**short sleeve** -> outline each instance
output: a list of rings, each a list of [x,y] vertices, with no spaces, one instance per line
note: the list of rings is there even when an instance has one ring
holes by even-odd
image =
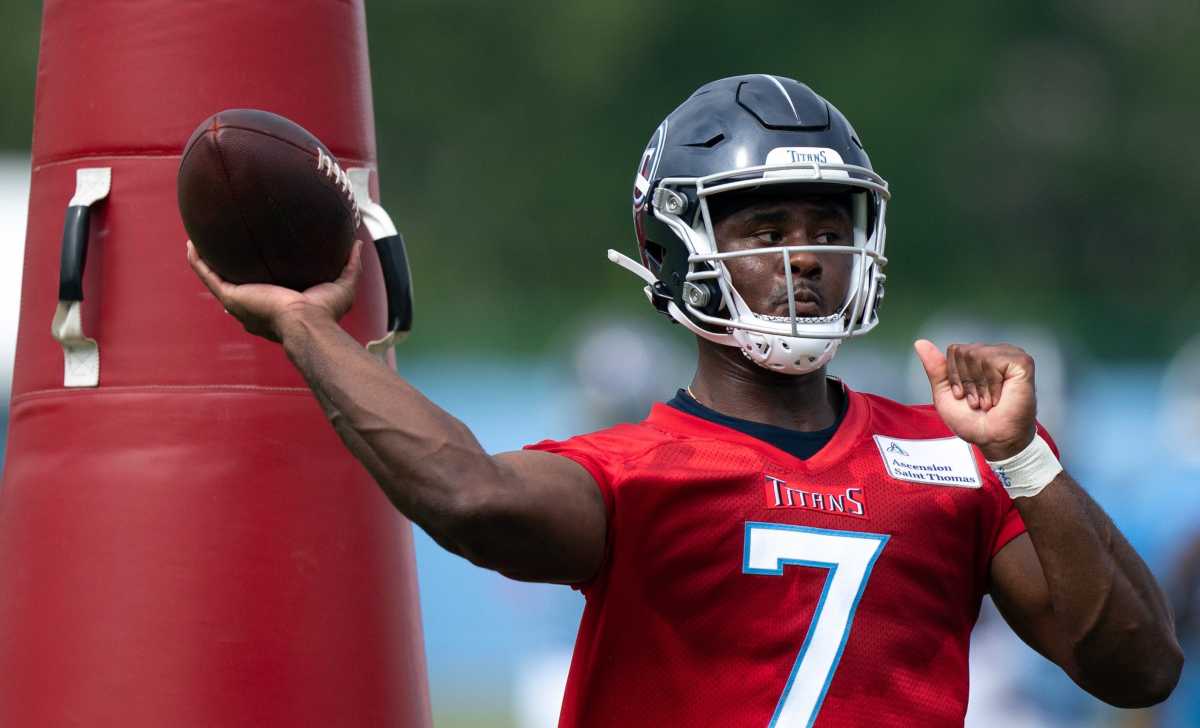
[[[613,504],[612,485],[605,463],[609,459],[606,454],[585,438],[577,436],[564,441],[544,440],[526,446],[522,449],[546,452],[563,456],[575,461],[591,474],[597,485],[603,498],[607,517],[611,517]]]
[[[993,557],[1009,543],[1017,537],[1026,532],[1026,527],[1013,501],[1005,495],[1006,507],[991,548],[991,556]],[[1043,438],[1057,457],[1059,456],[1059,451],[1054,439],[1039,421],[1036,425],[1037,434]]]
[[[991,552],[992,558],[1009,543],[1017,537],[1026,532],[1026,528],[1018,510],[1012,500],[1008,498],[1007,509],[1001,518],[1001,524],[992,545]]]
[[[621,539],[620,509],[621,491],[639,471],[634,465],[660,445],[673,440],[673,436],[647,423],[623,423],[601,430],[576,436],[562,441],[545,440],[527,446],[523,449],[546,452],[566,457],[576,462],[591,474],[601,493],[605,508],[605,547],[604,560],[595,575],[586,581],[571,585],[589,598],[604,586],[612,569],[613,546]]]
[[[592,475],[603,498],[605,509],[605,544],[603,561],[595,574],[584,581],[570,584],[572,588],[579,591],[586,597],[590,597],[595,587],[607,572],[614,532],[613,522],[614,504],[612,483],[606,464],[610,459],[610,455],[598,448],[585,437],[579,436],[562,441],[545,440],[526,446],[522,449],[546,452],[569,458],[580,465]]]

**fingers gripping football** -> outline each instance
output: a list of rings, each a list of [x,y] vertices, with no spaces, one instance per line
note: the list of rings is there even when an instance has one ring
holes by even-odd
[[[228,313],[238,319],[248,333],[276,342],[280,342],[283,321],[290,314],[302,309],[319,311],[337,321],[350,309],[354,299],[361,266],[361,242],[355,242],[349,259],[340,276],[332,282],[318,284],[302,292],[269,284],[235,284],[225,281],[206,264],[189,240],[187,247],[187,259],[195,273]]]

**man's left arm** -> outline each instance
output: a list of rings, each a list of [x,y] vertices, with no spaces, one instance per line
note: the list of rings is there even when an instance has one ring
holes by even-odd
[[[944,421],[959,437],[978,446],[990,463],[1025,460],[1014,465],[1036,473],[1038,466],[1027,454],[1043,448],[1042,462],[1058,472],[1043,479],[1009,484],[1014,501],[1028,532],[1011,541],[993,559],[991,569],[992,597],[1006,620],[1027,643],[1060,666],[1085,690],[1106,702],[1121,707],[1143,707],[1163,701],[1177,684],[1183,661],[1168,603],[1154,576],[1108,516],[1057,463],[1049,449],[1035,441],[1036,404],[1033,361],[1023,350],[1007,345],[950,346],[943,356],[930,342],[917,342],[917,351],[931,381],[935,406]]]
[[[992,597],[1002,615],[1026,642],[1059,665],[1085,690],[1106,702],[1121,707],[1145,707],[1165,700],[1177,683],[1184,658],[1175,636],[1172,617],[1163,593],[1149,569],[1099,506],[1064,470],[1039,495],[1014,499],[1028,531],[1005,546],[993,559],[991,569]]]

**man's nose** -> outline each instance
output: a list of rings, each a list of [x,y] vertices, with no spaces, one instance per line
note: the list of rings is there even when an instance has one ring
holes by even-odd
[[[820,278],[823,266],[819,255],[810,251],[798,250],[791,250],[788,254],[788,263],[794,276],[798,276],[805,279],[815,280]],[[787,240],[787,246],[809,245],[813,244],[806,237],[798,236],[793,240]]]

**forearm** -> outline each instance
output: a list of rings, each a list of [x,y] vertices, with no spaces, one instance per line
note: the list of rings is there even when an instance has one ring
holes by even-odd
[[[1038,495],[1014,501],[1024,520],[1044,574],[1054,618],[1075,664],[1076,679],[1098,696],[1115,703],[1141,702],[1128,695],[1169,691],[1177,678],[1181,657],[1167,600],[1151,572],[1105,513],[1065,471]]]
[[[458,515],[469,509],[470,501],[479,497],[479,490],[497,480],[499,470],[465,425],[434,404],[366,350],[328,316],[298,315],[289,317],[281,329],[283,349],[308,383],[342,441],[370,472],[392,503],[443,545],[458,553],[453,531]]]
[[[544,452],[522,451],[489,457],[465,425],[430,402],[382,362],[369,354],[335,322],[352,306],[361,265],[361,243],[356,243],[346,267],[335,281],[315,286],[302,293],[267,284],[235,285],[220,279],[199,257],[189,241],[187,259],[204,284],[248,332],[282,344],[288,357],[305,378],[335,429],[352,453],[364,464],[392,503],[444,547],[482,566],[525,580],[576,582],[593,575],[602,558],[606,529],[604,501],[590,472],[568,458]]]

